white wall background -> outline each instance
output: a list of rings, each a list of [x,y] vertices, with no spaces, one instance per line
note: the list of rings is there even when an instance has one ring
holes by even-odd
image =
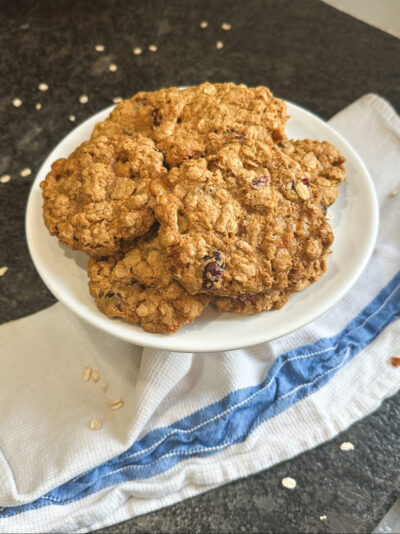
[[[397,37],[400,37],[400,0],[323,0],[328,4],[341,10],[381,29],[393,34]]]

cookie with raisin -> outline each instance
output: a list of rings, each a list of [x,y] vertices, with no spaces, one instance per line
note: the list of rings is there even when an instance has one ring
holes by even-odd
[[[174,87],[152,92],[140,92],[117,105],[106,120],[96,125],[92,136],[122,134],[129,135],[139,133],[152,139],[158,148],[164,155],[166,165],[170,167],[176,166],[188,159],[195,159],[212,153],[231,140],[239,140],[252,139],[281,141],[285,139],[284,126],[287,119],[285,103],[272,95],[271,91],[265,87],[248,88],[244,85],[236,85],[232,83],[216,84],[205,83],[180,90]]]
[[[186,161],[179,167],[172,169],[160,179],[153,182],[151,189],[156,198],[155,214],[160,224],[159,236],[169,255],[174,276],[190,294],[206,293],[213,296],[228,297],[239,295],[252,295],[273,290],[293,292],[305,287],[326,271],[326,261],[333,239],[332,231],[325,219],[321,205],[321,194],[316,184],[310,182],[300,164],[282,151],[277,144],[250,140],[236,141],[223,146],[216,154],[195,160]]]
[[[335,202],[337,198],[340,184],[345,180],[344,158],[336,147],[325,141],[321,142],[316,140],[304,139],[306,140],[288,140],[282,143],[282,150],[300,164],[308,179],[313,183],[317,185],[321,193],[321,201],[324,210]]]
[[[154,223],[153,204],[154,200],[149,191],[149,185],[152,179],[160,177],[166,170],[163,165],[163,157],[155,148],[153,141],[137,134],[133,136],[102,136],[83,143],[67,158],[62,158],[53,163],[51,170],[41,184],[44,202],[43,209],[44,220],[49,232],[70,248],[83,251],[93,256],[102,256],[117,253],[122,245],[145,233]]]
[[[170,266],[163,247],[152,231],[147,235],[138,239],[132,249],[126,254],[103,258],[90,258],[88,266],[89,284],[90,294],[95,298],[98,308],[109,317],[117,317],[133,323],[139,323],[146,331],[156,333],[173,333],[180,329],[182,325],[194,321],[209,303],[209,297],[205,295],[193,296],[188,294],[182,286],[171,275]]]

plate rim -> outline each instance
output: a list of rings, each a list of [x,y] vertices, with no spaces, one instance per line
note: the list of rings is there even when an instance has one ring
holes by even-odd
[[[307,319],[299,322],[296,327],[282,328],[278,330],[276,335],[268,336],[261,332],[258,336],[253,335],[251,341],[246,341],[239,345],[235,342],[229,343],[229,338],[224,338],[223,342],[216,342],[206,337],[204,345],[200,347],[189,346],[185,340],[177,341],[173,334],[156,334],[144,331],[140,326],[135,325],[139,330],[129,330],[130,323],[118,323],[128,327],[116,332],[112,319],[106,316],[102,317],[88,312],[87,306],[79,302],[71,301],[62,294],[57,285],[49,281],[39,256],[32,244],[32,231],[29,224],[34,208],[34,197],[40,182],[39,178],[45,168],[49,166],[54,160],[54,154],[59,146],[99,115],[109,112],[116,106],[112,105],[97,112],[78,125],[61,139],[52,149],[41,165],[32,183],[28,197],[25,213],[25,232],[29,252],[35,267],[45,285],[57,300],[86,322],[98,329],[124,341],[141,346],[146,347],[185,353],[206,353],[232,350],[236,350],[275,340],[298,330],[309,324],[329,311],[351,288],[357,282],[369,261],[375,247],[379,226],[379,207],[375,189],[371,176],[364,162],[349,142],[336,130],[329,124],[312,112],[290,101],[285,100],[288,107],[311,117],[340,140],[352,156],[361,170],[371,203],[371,213],[373,234],[369,236],[368,242],[363,250],[359,261],[351,276],[340,286],[339,291],[335,295],[325,299],[327,303],[322,311],[309,314]],[[280,309],[273,312],[259,312],[262,313],[279,313]]]

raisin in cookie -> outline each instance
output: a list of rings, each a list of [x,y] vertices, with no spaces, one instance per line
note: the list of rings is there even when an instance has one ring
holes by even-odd
[[[287,119],[285,102],[274,97],[267,87],[248,88],[244,85],[236,85],[232,83],[218,84],[206,83],[181,90],[175,87],[152,92],[140,92],[117,106],[106,120],[96,125],[92,138],[102,135],[126,134],[130,135],[137,132],[154,140],[156,147],[164,153],[166,163],[169,167],[179,165],[186,160],[200,157],[214,152],[229,140],[238,139],[254,139],[263,140],[272,139],[277,142],[285,139],[284,126]]]
[[[282,150],[299,163],[306,174],[309,180],[317,185],[321,193],[321,200],[324,210],[335,202],[338,195],[338,188],[345,178],[345,171],[343,165],[345,158],[340,154],[339,150],[328,142],[321,142],[314,140],[304,139],[306,140],[287,141],[282,143]]]
[[[83,143],[66,159],[62,158],[53,163],[52,168],[42,184],[44,203],[43,210],[45,223],[51,234],[56,236],[70,248],[84,251],[93,256],[109,255],[118,252],[124,241],[130,241],[146,232],[155,221],[152,206],[153,199],[149,192],[149,184],[152,179],[160,176],[165,170],[162,156],[155,148],[153,141],[140,135],[133,136],[115,136],[108,138],[104,136]]]
[[[183,324],[191,322],[200,315],[203,309],[208,305],[209,299],[208,295],[190,296],[177,281],[173,280],[164,250],[157,238],[151,235],[138,239],[133,249],[124,255],[89,260],[88,268],[90,293],[95,299],[100,310],[110,317],[119,317],[134,323],[140,323],[144,330],[156,333],[172,333],[178,330]]]
[[[237,141],[224,146],[214,155],[196,160],[186,161],[178,168],[171,169],[162,179],[154,181],[151,188],[156,197],[155,214],[161,225],[159,235],[162,242],[167,248],[175,278],[193,295],[202,292],[215,296],[233,297],[266,292],[270,290],[298,291],[319,277],[326,269],[326,258],[333,240],[333,234],[322,212],[320,193],[317,186],[310,182],[299,163],[286,154],[275,144],[251,140]]]

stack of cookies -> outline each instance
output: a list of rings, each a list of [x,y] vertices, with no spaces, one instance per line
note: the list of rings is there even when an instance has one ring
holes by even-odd
[[[221,311],[249,314],[283,307],[292,293],[304,289],[324,273],[333,235],[326,218],[327,208],[336,200],[339,185],[344,179],[344,159],[336,148],[326,142],[287,139],[284,130],[287,118],[285,102],[274,97],[267,87],[248,88],[244,85],[205,83],[182,90],[172,88],[140,93],[118,105],[106,120],[96,125],[90,140],[83,143],[66,159],[58,159],[42,184],[44,203],[44,220],[49,231],[68,247],[88,253],[89,289],[100,310],[109,316],[137,323],[150,332],[174,333],[185,323],[194,321],[209,303]]]

